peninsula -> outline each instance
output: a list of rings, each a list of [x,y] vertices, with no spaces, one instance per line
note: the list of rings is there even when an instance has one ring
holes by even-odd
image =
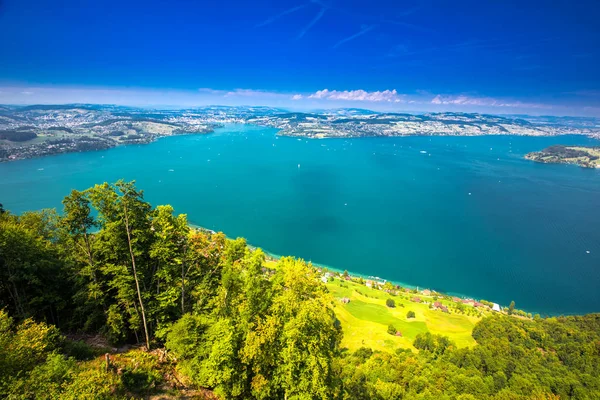
[[[587,168],[600,168],[600,147],[575,146],[553,145],[541,151],[529,153],[525,155],[525,159],[543,163],[549,163],[572,164]]]

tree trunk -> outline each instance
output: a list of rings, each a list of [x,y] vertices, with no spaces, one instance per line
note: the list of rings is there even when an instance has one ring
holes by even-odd
[[[96,284],[97,280],[96,274],[94,268],[94,264],[91,250],[91,246],[89,242],[89,238],[86,231],[85,233],[84,231],[84,240],[86,247],[88,258],[88,260],[92,274],[92,278]]]
[[[128,242],[129,249],[131,258],[132,266],[137,291],[143,323],[146,342],[146,346],[148,351],[150,350],[148,329],[147,326],[145,311],[140,289],[139,280],[137,274],[136,267],[135,258],[132,247],[130,229],[128,220],[127,207],[126,203],[124,203],[124,212]]]
[[[182,316],[185,312],[185,308],[184,310],[185,302],[185,288],[184,284],[185,278],[185,264],[182,260],[182,267],[181,274],[182,272],[181,281],[181,304]]]
[[[17,286],[15,282],[15,276],[12,272],[12,268],[7,263],[8,275],[8,280],[11,282],[13,290],[11,290],[10,286],[7,286],[9,293],[13,300],[15,308],[15,312],[20,315],[22,319],[25,319],[26,315],[23,307]]]

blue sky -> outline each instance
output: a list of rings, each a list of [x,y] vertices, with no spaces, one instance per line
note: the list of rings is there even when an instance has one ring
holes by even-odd
[[[513,113],[576,115],[600,115],[600,1],[521,1],[369,0],[220,1],[0,0],[0,103],[105,102],[138,105],[262,104],[294,108],[353,107],[401,111],[433,111],[450,110]]]

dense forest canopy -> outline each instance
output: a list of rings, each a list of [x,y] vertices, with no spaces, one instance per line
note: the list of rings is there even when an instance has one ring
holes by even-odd
[[[35,132],[18,130],[0,130],[0,139],[6,140],[14,142],[24,142],[36,138],[37,134]]]
[[[171,206],[151,206],[132,182],[105,183],[83,191],[73,191],[64,199],[62,212],[47,210],[14,215],[0,207],[0,397],[18,398],[126,398],[146,396],[169,379],[158,368],[168,362],[192,387],[209,389],[212,396],[224,398],[299,399],[600,399],[600,315],[528,319],[500,314],[482,319],[473,330],[476,346],[459,349],[445,336],[424,333],[416,337],[412,349],[400,349],[392,353],[362,348],[352,353],[340,346],[342,331],[332,307],[333,298],[322,283],[317,270],[302,260],[287,257],[267,265],[263,251],[249,248],[243,239],[230,240],[221,233],[190,229],[185,215],[177,215]],[[137,345],[135,355],[117,354],[103,366],[97,351],[72,337],[85,334],[102,336],[114,346]],[[150,350],[161,351],[161,362]]]

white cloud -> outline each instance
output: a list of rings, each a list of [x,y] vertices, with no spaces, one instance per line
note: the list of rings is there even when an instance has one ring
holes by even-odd
[[[403,101],[403,100],[396,90],[389,90],[369,92],[362,90],[341,91],[324,89],[316,92],[306,97],[311,99],[326,100],[360,101],[377,102],[388,102],[399,103]]]
[[[260,90],[248,89],[234,89],[236,90],[229,91],[223,96],[228,97],[235,96],[252,97],[277,97],[283,95],[279,93]]]
[[[286,96],[285,94],[263,90],[251,89],[238,88],[231,90],[223,90],[207,88],[199,88],[198,92],[205,94],[226,97],[282,97]]]
[[[502,113],[510,112],[514,113],[600,116],[600,107],[594,102],[580,103],[537,103],[533,101],[527,102],[511,99],[463,94],[447,95],[440,95],[427,91],[418,91],[412,94],[401,94],[394,90],[375,91],[355,90],[341,91],[324,89],[313,93],[291,92],[281,92],[251,89],[234,89],[230,90],[203,88],[191,90],[105,87],[45,86],[0,86],[0,104],[54,104],[77,103],[112,104],[135,106],[195,107],[206,105],[254,106],[262,105],[302,110],[318,108],[331,108],[355,106],[360,102],[367,108],[379,111],[452,111]]]
[[[551,105],[536,103],[531,103],[498,99],[486,97],[470,97],[465,95],[451,96],[436,95],[431,101],[431,104],[440,105],[457,105],[470,106],[493,107],[518,108],[552,108]]]

